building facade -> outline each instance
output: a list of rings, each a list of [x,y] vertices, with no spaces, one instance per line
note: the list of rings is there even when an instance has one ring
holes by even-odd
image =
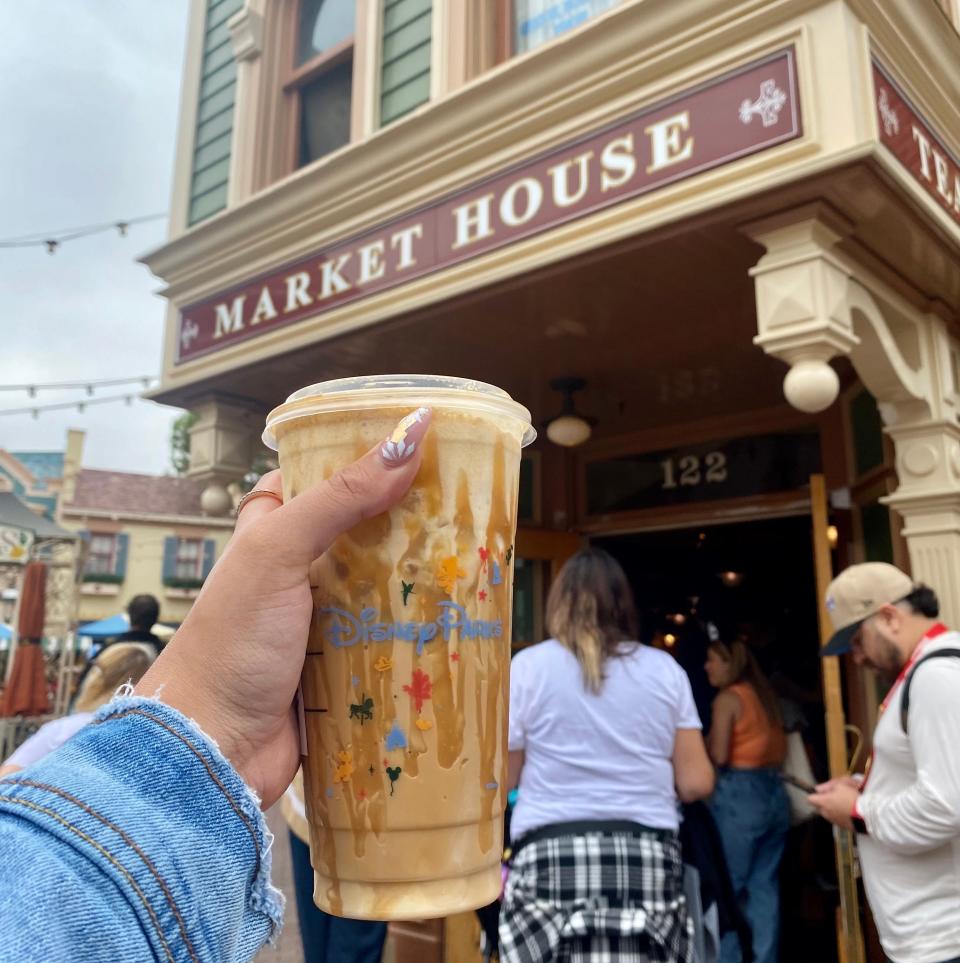
[[[62,526],[80,534],[82,556],[76,620],[80,624],[103,619],[124,611],[132,598],[143,593],[155,596],[160,604],[160,621],[179,624],[186,616],[205,579],[233,531],[232,519],[211,518],[203,514],[200,503],[203,485],[191,479],[86,469],[80,469],[75,476],[66,477],[58,516]]]
[[[265,413],[297,387],[330,378],[385,372],[441,372],[496,383],[530,408],[538,425],[558,414],[570,379],[582,380],[575,407],[596,421],[588,441],[566,448],[542,436],[525,459],[522,530],[517,538],[517,644],[542,638],[542,595],[561,560],[585,538],[606,546],[627,566],[645,612],[678,628],[715,613],[745,628],[820,721],[824,766],[846,771],[848,723],[869,738],[878,705],[876,688],[859,671],[816,658],[825,616],[818,603],[831,572],[855,560],[888,558],[940,590],[946,621],[960,625],[960,109],[960,12],[951,0],[361,0],[193,0],[186,62],[170,240],[145,258],[169,297],[163,378],[155,398],[193,410],[191,477],[203,485],[207,507],[231,505],[226,490],[255,460]],[[852,961],[876,954],[857,896],[851,840],[841,833],[834,858],[841,913],[822,952]],[[805,893],[787,927],[833,929],[832,897]]]
[[[63,639],[75,625],[98,620],[122,612],[136,594],[153,594],[161,604],[161,622],[178,623],[184,619],[204,580],[232,534],[232,519],[207,515],[201,503],[204,485],[195,479],[96,470],[82,468],[84,431],[70,430],[64,452],[0,452],[0,491],[11,491],[34,512],[70,533],[73,539],[48,550],[47,636]],[[1,614],[12,618],[21,566],[0,566],[0,578],[8,595]]]
[[[58,511],[63,480],[72,462],[79,463],[83,442],[83,431],[69,430],[65,450],[34,452],[0,450],[0,492],[10,493],[42,521],[37,531],[37,536],[28,555],[44,561],[47,565],[45,589],[45,616],[44,635],[49,639],[64,640],[73,627],[76,614],[78,546],[74,533],[59,526]],[[22,558],[19,564],[0,563],[0,621],[14,623],[24,567]]]

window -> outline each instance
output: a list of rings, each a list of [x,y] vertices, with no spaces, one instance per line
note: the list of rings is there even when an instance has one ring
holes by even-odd
[[[214,539],[183,537],[174,535],[164,538],[162,573],[163,584],[169,589],[184,590],[193,590],[198,589],[212,568],[216,557],[216,543]]]
[[[301,0],[295,38],[293,70],[285,89],[296,99],[296,166],[303,166],[347,144],[350,140],[354,50],[354,35],[356,27],[356,0]]]
[[[177,540],[174,574],[175,578],[189,580],[202,578],[203,550],[203,542],[199,539],[185,539],[181,538]]]
[[[114,534],[101,534],[93,533],[90,537],[87,557],[84,572],[88,575],[111,575],[115,573],[117,540]]]
[[[520,54],[534,49],[581,25],[593,17],[617,5],[622,0],[501,0],[505,8],[503,20],[507,29],[505,57]]]

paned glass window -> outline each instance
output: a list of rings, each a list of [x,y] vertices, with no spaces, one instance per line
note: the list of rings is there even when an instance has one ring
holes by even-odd
[[[201,579],[203,550],[202,539],[186,539],[180,538],[177,544],[175,571],[175,577],[179,579]]]
[[[512,34],[513,54],[519,54],[531,50],[581,25],[593,17],[617,5],[622,0],[513,0]]]
[[[93,533],[90,538],[88,552],[84,572],[88,574],[113,574],[115,569],[117,540],[115,534],[101,534]]]
[[[356,23],[356,0],[301,0],[297,29],[294,69],[286,90],[297,99],[297,166],[304,166],[347,144],[350,139],[351,123],[354,35]]]

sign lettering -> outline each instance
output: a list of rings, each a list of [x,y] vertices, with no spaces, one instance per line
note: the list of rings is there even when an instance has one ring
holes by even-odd
[[[873,71],[877,113],[881,143],[885,145],[955,223],[960,224],[960,162],[943,143],[883,68],[874,60]]]
[[[343,609],[330,607],[319,609],[319,616],[329,619],[324,636],[334,647],[341,648],[370,642],[405,641],[416,644],[416,655],[421,656],[425,645],[439,636],[448,643],[453,632],[458,632],[460,640],[493,639],[502,637],[503,625],[500,619],[488,621],[470,619],[462,606],[452,602],[439,602],[441,612],[433,622],[381,622],[375,608],[366,608],[356,616]]]
[[[820,441],[816,431],[729,438],[700,445],[686,445],[674,450],[643,453],[589,461],[586,466],[587,509],[590,516],[751,496],[802,489],[809,483],[809,477],[820,470]]]
[[[177,363],[183,363],[280,327],[314,317],[341,305],[491,251],[673,183],[796,138],[802,133],[793,48],[789,48],[640,112],[576,142],[560,147],[463,191],[355,237],[337,243],[279,271],[251,281],[183,309],[180,316]]]

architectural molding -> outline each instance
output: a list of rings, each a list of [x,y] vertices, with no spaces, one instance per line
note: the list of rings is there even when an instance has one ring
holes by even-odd
[[[247,0],[244,7],[230,18],[227,25],[230,32],[235,60],[239,63],[254,60],[263,52],[263,44],[264,32],[263,15],[258,0]]]
[[[84,508],[67,506],[62,510],[62,518],[72,523],[86,518],[111,521],[111,522],[152,523],[167,525],[186,525],[203,528],[233,528],[234,519],[210,516],[191,516],[138,513]]]
[[[756,286],[759,348],[791,365],[785,381],[785,395],[800,410],[821,411],[836,399],[837,378],[816,380],[811,364],[820,376],[831,358],[846,356],[878,404],[886,432],[895,446],[898,490],[881,500],[901,515],[914,577],[942,590],[945,617],[952,623],[960,618],[960,598],[950,590],[960,576],[960,387],[957,378],[960,345],[939,313],[916,307],[917,298],[908,299],[836,249],[849,228],[823,205],[811,205],[744,228],[748,235],[767,249],[751,273]]]
[[[265,80],[267,69],[264,64],[265,28],[264,0],[247,0],[243,8],[226,22],[230,32],[237,73],[228,183],[228,207],[236,206],[256,192],[263,165],[263,150],[259,146],[264,123],[270,115],[269,106],[265,99]]]

